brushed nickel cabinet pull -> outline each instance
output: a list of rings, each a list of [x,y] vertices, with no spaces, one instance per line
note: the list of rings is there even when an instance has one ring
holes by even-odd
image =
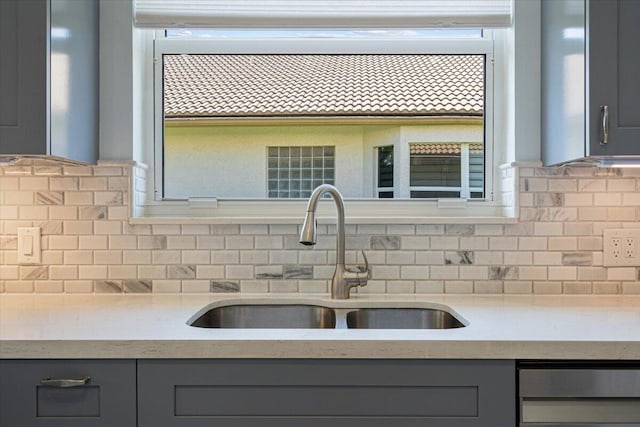
[[[602,136],[600,140],[600,145],[608,145],[609,125],[609,110],[608,105],[604,105],[600,107],[601,111],[601,130]]]
[[[82,386],[86,385],[90,381],[90,377],[85,377],[77,379],[63,379],[45,378],[40,381],[41,385],[49,387],[62,388],[66,388]]]

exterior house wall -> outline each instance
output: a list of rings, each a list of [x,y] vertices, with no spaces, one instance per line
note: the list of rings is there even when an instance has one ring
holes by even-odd
[[[246,197],[265,198],[267,183],[267,146],[291,146],[336,145],[335,184],[341,188],[345,197],[359,197],[362,192],[363,161],[362,144],[363,132],[361,126],[295,126],[285,127],[267,126],[245,127],[220,127],[198,126],[194,127],[168,127],[165,132],[165,181],[167,189],[166,196],[178,198],[195,197]]]
[[[397,144],[397,150],[402,150],[403,156],[397,153],[396,159],[406,158],[407,162],[405,168],[397,168],[395,173],[407,175],[403,182],[398,174],[398,183],[405,182],[408,195],[408,142],[482,142],[482,125],[446,125],[396,126],[359,126],[353,125],[325,126],[168,126],[165,130],[165,197],[174,198],[203,197],[237,197],[262,198],[266,196],[267,180],[267,146],[291,146],[336,145],[335,183],[345,197],[372,197],[374,184],[374,169],[373,146]],[[396,142],[402,142],[403,148]]]
[[[481,120],[476,124],[453,125],[453,124],[414,126],[401,126],[401,141],[407,143],[454,143],[458,142],[471,143],[478,143],[483,142],[483,126]]]

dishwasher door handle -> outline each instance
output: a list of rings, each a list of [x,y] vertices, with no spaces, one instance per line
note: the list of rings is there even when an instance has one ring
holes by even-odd
[[[640,368],[631,367],[611,368],[537,368],[519,370],[519,383],[520,427],[566,426],[577,427],[640,427]]]
[[[519,369],[519,376],[520,382],[519,391],[520,397],[579,398],[598,398],[615,397],[640,398],[640,369]]]

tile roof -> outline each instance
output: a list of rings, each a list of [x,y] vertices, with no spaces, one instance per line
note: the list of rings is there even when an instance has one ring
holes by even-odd
[[[197,117],[229,118],[248,117],[301,116],[313,117],[330,116],[480,116],[483,112],[484,57],[479,55],[214,55],[164,55],[164,109],[166,118]]]
[[[431,143],[427,144],[410,144],[410,155],[459,155],[461,152],[461,143],[455,143],[447,144],[443,143]],[[471,154],[481,154],[483,151],[483,144],[479,143],[472,144],[469,144],[469,150]]]

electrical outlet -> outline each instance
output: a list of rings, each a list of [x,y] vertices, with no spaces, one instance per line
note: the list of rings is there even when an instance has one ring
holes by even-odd
[[[640,242],[640,229],[605,229],[603,241],[604,256],[603,265],[612,267],[619,266],[640,266],[640,250],[637,246]]]
[[[616,237],[611,239],[611,245],[612,257],[616,260],[620,258],[621,254],[621,239]]]
[[[631,237],[628,237],[624,239],[624,257],[627,258],[634,258],[635,256],[635,239]]]

